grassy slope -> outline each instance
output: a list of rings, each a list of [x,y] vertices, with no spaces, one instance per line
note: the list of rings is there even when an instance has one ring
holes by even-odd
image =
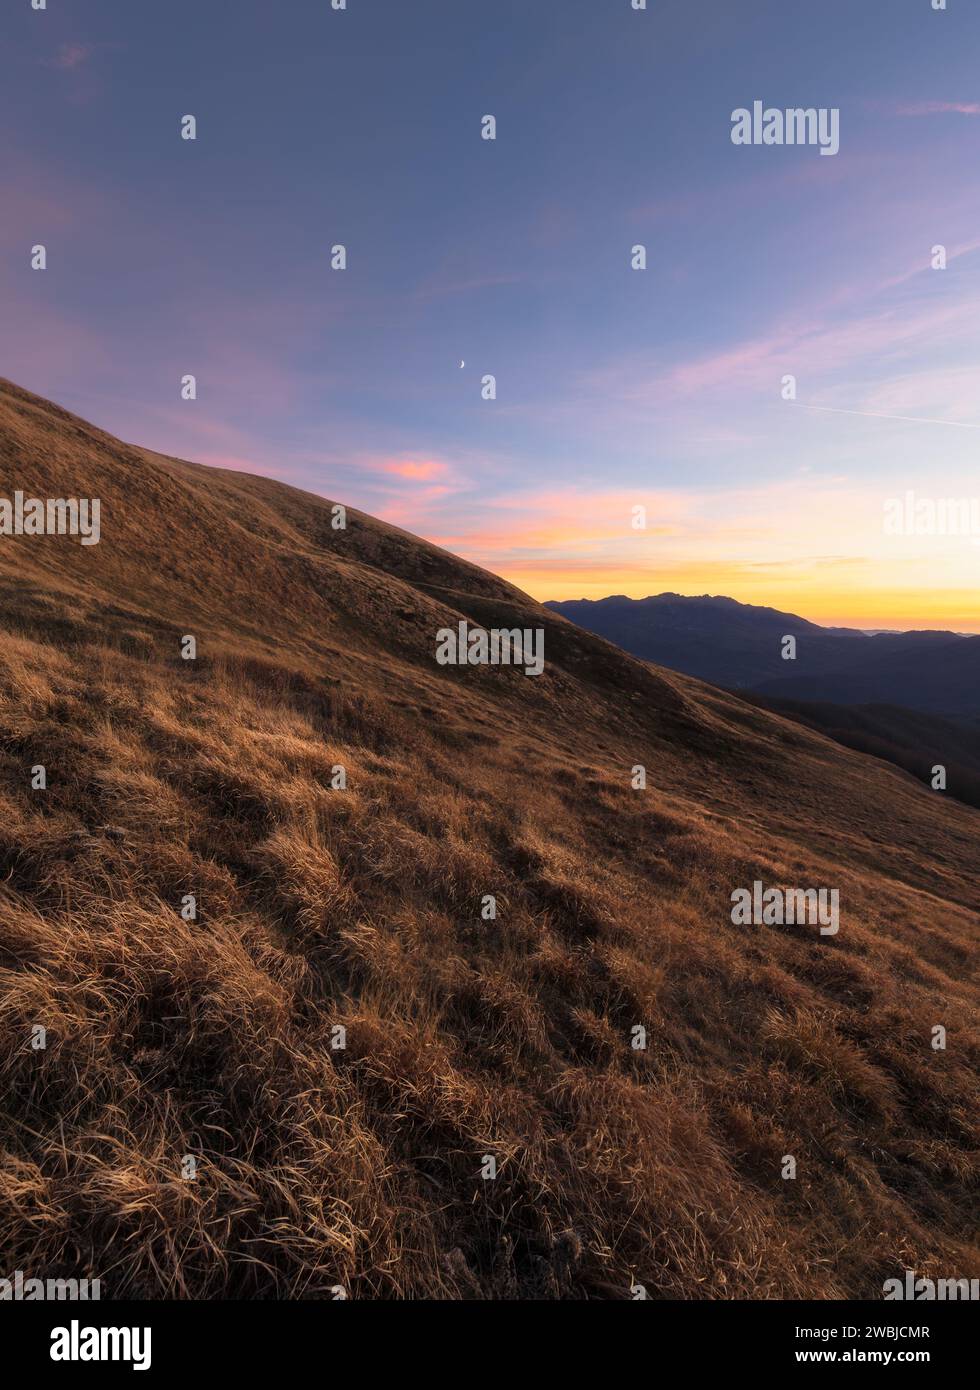
[[[933,714],[885,704],[852,706],[793,700],[779,700],[752,692],[740,692],[745,700],[816,730],[842,744],[895,764],[931,787],[934,767],[944,766],[947,776],[946,794],[980,809],[980,720],[956,722]]]
[[[655,1297],[873,1296],[903,1264],[925,1274],[975,1276],[975,959],[980,814],[927,792],[906,775],[688,678],[652,669],[565,622],[498,579],[357,512],[344,533],[330,531],[328,503],[266,480],[201,468],[126,446],[8,384],[0,388],[3,492],[102,497],[103,543],[93,548],[53,538],[1,539],[0,912],[0,1262],[8,1269],[100,1275],[110,1296],[320,1295],[342,1282],[357,1296],[626,1296],[635,1278]],[[434,629],[459,620],[546,627],[546,674],[434,665]],[[835,939],[806,928],[733,927],[729,893],[754,881],[840,888],[843,926]],[[180,634],[197,635],[199,660],[179,660]],[[198,895],[200,921],[180,919],[182,894]],[[30,791],[29,768],[47,765],[49,790]],[[633,764],[648,767],[649,790],[630,790]],[[948,1027],[947,1051],[930,1049],[932,1024]],[[498,896],[497,921],[480,920],[485,893]],[[498,1157],[498,1179],[480,1179],[482,1155]],[[347,766],[348,791],[330,789],[334,764]],[[201,1158],[196,1181],[180,1177],[186,1153]],[[649,1031],[646,1053],[629,1047],[635,1023]],[[46,1051],[28,1045],[35,1024],[48,1028]],[[798,1158],[796,1182],[779,1177],[787,1153]],[[329,1046],[335,1025],[347,1028],[346,1050]]]

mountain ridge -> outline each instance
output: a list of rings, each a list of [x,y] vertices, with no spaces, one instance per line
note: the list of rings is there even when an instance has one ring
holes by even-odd
[[[636,600],[617,595],[603,600],[549,601],[546,606],[644,659],[725,686],[790,699],[847,704],[889,702],[956,718],[980,716],[980,636],[931,629],[867,633],[857,629],[825,628],[793,614],[717,596],[686,597],[669,593]],[[943,665],[941,675],[920,665],[922,652],[927,648]],[[797,638],[795,658],[787,660],[782,655],[782,638],[788,634]]]

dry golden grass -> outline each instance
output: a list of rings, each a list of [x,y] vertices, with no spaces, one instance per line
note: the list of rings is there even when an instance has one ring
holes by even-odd
[[[872,1297],[904,1266],[935,1277],[976,1277],[976,957],[980,814],[935,798],[907,777],[703,685],[644,667],[551,615],[500,581],[357,513],[343,537],[329,533],[328,504],[266,481],[201,469],[131,449],[10,386],[0,391],[0,449],[11,484],[45,495],[103,496],[103,543],[83,551],[69,540],[0,540],[3,640],[0,649],[0,1271],[100,1276],[105,1297],[322,1297],[340,1283],[356,1297],[626,1297],[637,1281],[655,1298]],[[547,629],[545,674],[438,668],[432,659],[435,627],[460,618],[509,626],[515,614]],[[753,882],[839,887],[842,930],[732,926],[730,891]],[[199,660],[180,661],[178,636],[198,635]],[[650,789],[630,789],[633,764],[647,766]],[[30,790],[33,764],[47,766],[48,789]],[[197,896],[198,920],[181,919],[182,895]],[[947,1051],[930,1048],[935,1023],[948,1028]],[[797,1157],[796,1181],[781,1178],[783,1155]],[[496,921],[480,918],[486,893],[497,897]],[[484,1154],[499,1162],[495,1181],[481,1179]],[[645,1052],[630,1047],[635,1024],[649,1034]],[[330,786],[335,764],[347,768],[347,790]],[[181,1176],[186,1154],[199,1159],[196,1179]],[[47,1029],[47,1048],[30,1047],[35,1025]]]

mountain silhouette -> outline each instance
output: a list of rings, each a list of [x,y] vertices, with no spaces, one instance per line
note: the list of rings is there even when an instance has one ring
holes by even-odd
[[[549,602],[546,606],[642,658],[732,689],[746,688],[785,699],[853,704],[890,703],[955,718],[980,718],[980,636],[969,637],[946,631],[883,632],[870,634],[854,629],[821,627],[793,614],[713,596],[688,597],[667,593],[638,600],[616,595],[605,599]],[[783,636],[796,638],[795,656],[783,657]]]

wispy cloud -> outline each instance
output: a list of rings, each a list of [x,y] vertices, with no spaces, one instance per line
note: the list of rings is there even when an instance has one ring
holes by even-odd
[[[71,71],[76,70],[88,63],[95,50],[95,45],[81,42],[67,42],[62,44],[54,58],[43,60],[45,66],[64,71]]]
[[[438,276],[430,277],[418,286],[414,294],[415,299],[421,302],[427,302],[438,298],[469,294],[486,289],[515,285],[521,282],[521,276],[514,274],[497,274],[455,279],[449,279]]]
[[[905,361],[927,351],[937,353],[962,344],[964,356],[971,352],[980,294],[968,291],[960,298],[937,303],[923,302],[909,306],[867,307],[864,312],[784,323],[765,333],[688,360],[670,364],[630,359],[617,361],[582,375],[582,386],[628,407],[656,409],[685,400],[699,401],[713,392],[730,400],[744,399],[747,393],[776,393],[783,373],[805,375],[810,384],[859,383],[864,367],[884,376],[905,374]],[[935,405],[945,413],[954,406],[942,403],[937,395]],[[966,361],[975,372],[975,351]]]
[[[938,114],[956,114],[970,116],[980,116],[980,102],[960,102],[924,101],[900,106],[897,109],[897,115],[914,117]]]

